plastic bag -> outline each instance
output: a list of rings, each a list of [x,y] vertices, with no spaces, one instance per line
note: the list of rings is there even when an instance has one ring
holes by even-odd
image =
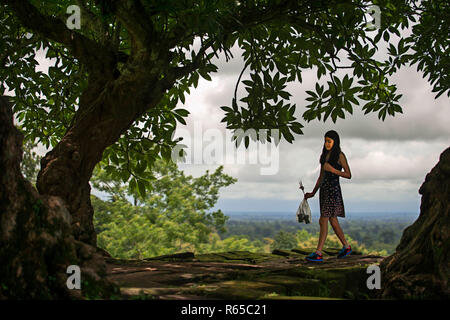
[[[298,208],[296,213],[297,217],[299,223],[305,222],[307,224],[311,223],[311,212],[307,199],[303,199]]]
[[[296,213],[298,222],[300,223],[304,222],[307,224],[311,223],[311,212],[307,199],[304,198],[300,204],[298,208]],[[304,195],[304,187],[302,183],[302,179],[300,179],[299,182],[299,187],[302,191]]]

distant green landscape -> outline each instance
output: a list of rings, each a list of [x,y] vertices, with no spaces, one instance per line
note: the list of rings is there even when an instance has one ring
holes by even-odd
[[[317,243],[319,228],[318,222],[314,222],[311,224],[300,224],[293,220],[280,219],[256,220],[240,219],[236,218],[228,220],[225,227],[228,231],[219,233],[220,237],[225,240],[228,237],[239,237],[242,239],[246,239],[255,244],[260,242],[263,249],[266,243],[266,252],[269,248],[290,249],[297,247],[315,247]],[[350,244],[355,248],[357,248],[365,253],[378,253],[382,255],[389,255],[393,253],[400,240],[404,229],[413,223],[412,219],[402,218],[394,218],[390,219],[358,219],[348,220],[340,219],[340,223]],[[334,234],[334,232],[329,225],[329,234],[326,245],[333,247],[340,247],[341,245]],[[268,248],[267,244],[272,244]]]

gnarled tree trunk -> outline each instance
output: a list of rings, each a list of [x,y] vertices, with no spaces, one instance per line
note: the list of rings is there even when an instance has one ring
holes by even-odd
[[[422,194],[420,214],[417,220],[405,230],[395,253],[386,259],[380,264],[382,272],[382,286],[380,296],[384,298],[415,299],[419,298],[430,299],[448,299],[450,295],[448,285],[449,273],[450,221],[450,147],[440,155],[439,163],[427,174],[425,181],[419,189],[419,193]]]
[[[123,133],[147,110],[155,106],[160,101],[168,86],[162,82],[158,82],[159,74],[144,72],[149,68],[143,68],[143,72],[137,72],[127,78],[105,80],[99,77],[90,76],[88,87],[80,99],[80,107],[71,126],[63,138],[41,161],[41,168],[37,180],[37,188],[40,194],[59,196],[64,200],[72,217],[72,227],[75,238],[96,247],[96,235],[93,224],[93,210],[90,200],[90,187],[89,182],[95,165],[101,160],[104,150],[118,140]]]
[[[7,97],[0,97],[0,258],[0,299],[46,299],[81,298],[86,295],[91,297],[106,298],[119,293],[118,289],[112,284],[105,280],[106,272],[106,266],[102,256],[97,252],[96,248],[74,239],[71,229],[71,217],[63,199],[52,195],[39,195],[31,183],[24,179],[20,171],[20,163],[22,159],[22,144],[23,134],[13,126],[13,113]],[[81,290],[71,290],[67,288],[67,268],[71,265],[78,265],[81,270]]]

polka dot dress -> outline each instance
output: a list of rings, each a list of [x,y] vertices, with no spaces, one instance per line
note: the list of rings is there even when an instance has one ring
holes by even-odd
[[[339,179],[340,176],[335,174],[328,171],[324,171],[324,176],[320,186],[319,193],[319,201],[320,207],[321,217],[345,217],[345,213],[344,206]],[[335,166],[331,165],[336,169],[341,171],[342,167],[338,162]]]

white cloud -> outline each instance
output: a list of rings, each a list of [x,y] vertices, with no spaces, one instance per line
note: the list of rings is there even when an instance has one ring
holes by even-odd
[[[298,105],[297,118],[305,125],[304,134],[296,136],[296,140],[292,145],[284,141],[280,144],[280,168],[277,174],[272,176],[262,176],[259,171],[261,165],[241,165],[225,166],[225,172],[239,179],[237,183],[222,190],[221,197],[226,206],[226,200],[251,199],[255,202],[255,210],[265,210],[270,199],[276,202],[281,200],[290,201],[298,200],[302,193],[298,188],[298,178],[302,177],[307,190],[312,190],[318,177],[320,167],[318,162],[323,144],[323,137],[326,131],[334,128],[341,136],[341,148],[346,154],[352,173],[352,180],[340,178],[344,200],[350,204],[365,201],[374,209],[374,203],[380,202],[380,207],[389,208],[388,202],[398,210],[403,205],[406,211],[418,203],[419,197],[418,191],[426,175],[437,162],[442,151],[450,145],[450,136],[448,99],[441,97],[435,100],[430,87],[413,68],[406,68],[393,78],[398,85],[398,91],[404,93],[401,102],[404,113],[388,118],[383,122],[374,114],[364,115],[362,111],[356,108],[353,115],[347,115],[345,120],[341,119],[335,124],[330,121],[326,123],[315,121],[306,124],[301,119],[305,102],[304,85],[300,88],[293,85],[289,90],[294,96],[292,101]],[[230,103],[238,75],[227,74],[224,76],[220,75],[214,79],[211,89],[206,81],[191,95],[193,99],[200,95],[207,106],[201,108],[202,117],[195,117],[196,121],[202,121],[209,127],[215,127],[225,130],[219,119],[224,116],[219,106]],[[197,166],[184,166],[185,172],[194,172],[199,175],[204,171]],[[311,73],[303,77],[312,88],[316,76]],[[189,108],[193,115],[197,113],[197,108]]]

